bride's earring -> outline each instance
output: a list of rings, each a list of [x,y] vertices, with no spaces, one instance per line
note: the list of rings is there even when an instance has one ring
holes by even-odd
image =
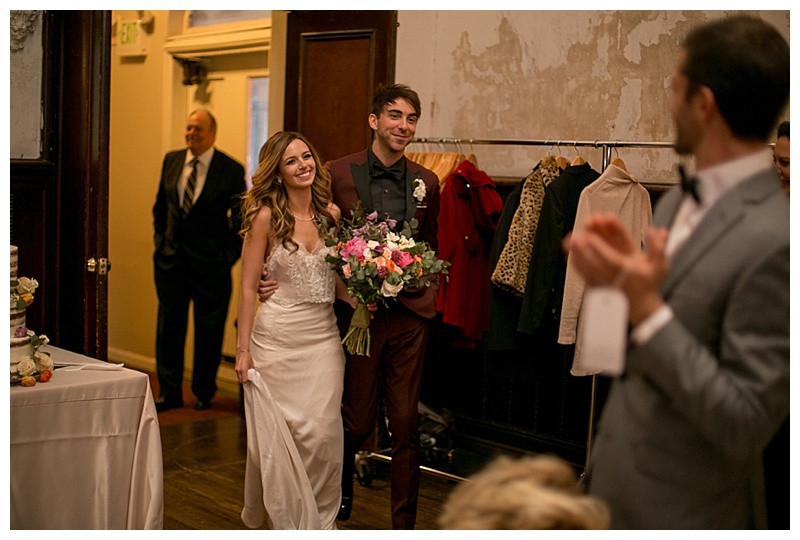
[[[276,180],[279,185],[282,184],[283,181],[281,177],[280,176],[276,176]]]

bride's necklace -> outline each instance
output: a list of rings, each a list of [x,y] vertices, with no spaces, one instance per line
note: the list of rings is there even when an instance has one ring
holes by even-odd
[[[303,218],[299,217],[296,215],[290,210],[289,209],[289,213],[293,216],[295,220],[300,221],[309,222],[314,221],[315,217],[312,213],[311,217],[307,218]]]

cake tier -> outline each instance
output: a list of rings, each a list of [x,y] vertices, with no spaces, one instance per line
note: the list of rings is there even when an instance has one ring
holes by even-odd
[[[26,326],[26,309],[19,310],[11,308],[10,313],[10,337],[13,338],[17,328]]]
[[[10,278],[15,279],[18,274],[18,250],[17,246],[12,245],[10,248]]]
[[[10,349],[10,365],[12,369],[15,369],[16,364],[28,356],[32,355],[34,351],[31,342],[31,336],[26,336],[21,338],[11,338]]]

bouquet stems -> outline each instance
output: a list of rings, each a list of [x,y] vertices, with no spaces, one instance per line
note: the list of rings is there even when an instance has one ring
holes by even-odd
[[[350,354],[369,356],[371,338],[369,329],[370,319],[370,314],[365,304],[360,301],[356,307],[348,330],[341,343],[346,346],[347,350]]]

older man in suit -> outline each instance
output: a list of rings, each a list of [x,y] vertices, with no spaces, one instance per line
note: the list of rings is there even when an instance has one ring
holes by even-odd
[[[677,71],[672,76],[671,112],[677,128],[676,152],[695,157],[696,176],[664,195],[655,210],[648,251],[643,253],[613,215],[589,217],[585,231],[571,238],[569,255],[591,285],[619,284],[629,305],[630,340],[624,374],[614,381],[604,409],[588,472],[589,491],[610,503],[613,528],[658,529],[738,529],[765,526],[762,450],[787,416],[789,408],[789,205],[775,173],[766,140],[789,96],[789,48],[782,35],[758,18],[735,16],[715,20],[691,31],[682,45]]]
[[[187,148],[167,153],[164,159],[156,201],[153,208],[155,253],[154,258],[155,282],[159,301],[157,327],[156,358],[160,392],[155,404],[159,412],[183,405],[181,387],[184,368],[184,349],[187,330],[189,304],[193,302],[194,326],[194,360],[191,388],[197,399],[194,408],[201,410],[210,408],[216,389],[216,375],[221,360],[224,329],[232,289],[231,268],[240,255],[242,242],[240,235],[240,198],[246,189],[244,166],[214,147],[217,126],[214,116],[206,110],[197,110],[189,115],[185,133]]]

